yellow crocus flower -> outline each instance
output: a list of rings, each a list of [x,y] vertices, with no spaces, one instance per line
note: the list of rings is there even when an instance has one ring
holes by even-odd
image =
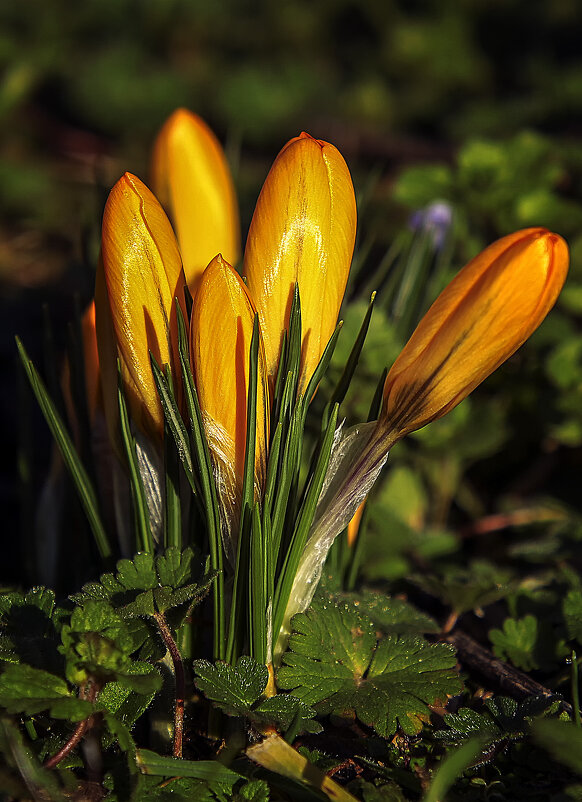
[[[354,247],[356,226],[356,209],[354,192],[348,168],[342,156],[334,146],[303,133],[284,146],[270,170],[259,197],[251,223],[246,245],[243,270],[249,291],[258,311],[264,340],[269,379],[272,384],[277,372],[283,334],[288,325],[294,287],[298,284],[302,318],[302,346],[300,392],[304,390],[335,327],[347,280]]]
[[[247,419],[247,403],[249,372],[249,356],[256,310],[245,285],[238,274],[227,261],[219,254],[208,266],[201,278],[192,311],[190,335],[190,354],[206,435],[213,460],[221,500],[224,505],[229,527],[238,517],[244,468]],[[264,486],[268,437],[268,400],[264,348],[261,337],[259,344],[257,395],[257,414],[255,456],[255,483],[258,495]]]
[[[433,303],[392,367],[385,381],[379,428],[392,437],[399,438],[442,416],[460,402],[479,384],[516,351],[540,324],[554,304],[564,283],[568,267],[568,247],[561,237],[542,228],[529,228],[504,237],[492,244],[465,266]]]
[[[180,247],[186,278],[190,289],[193,293],[207,264],[220,252],[230,264],[236,264],[240,255],[240,228],[235,190],[225,155],[215,135],[201,118],[185,109],[178,109],[171,115],[162,128],[155,142],[152,161],[152,189],[172,219]]]
[[[158,443],[163,435],[163,413],[151,369],[150,351],[160,365],[169,364],[178,378],[176,296],[183,305],[185,280],[178,248],[171,225],[158,201],[146,186],[133,175],[126,173],[111,190],[104,212],[102,234],[102,274],[98,275],[96,284],[97,330],[106,414],[112,418],[114,406],[106,402],[108,398],[116,397],[116,373],[112,361],[116,351],[120,361],[125,390],[132,417],[138,427]],[[181,383],[176,380],[178,391]]]

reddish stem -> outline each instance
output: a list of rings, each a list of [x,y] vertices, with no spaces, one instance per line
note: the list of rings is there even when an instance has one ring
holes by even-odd
[[[93,724],[93,713],[86,719],[85,719],[78,724],[69,739],[59,751],[45,761],[44,768],[51,769],[55,768],[79,743],[85,734]],[[86,685],[81,686],[79,693],[79,698],[86,701],[94,702],[96,698],[99,688],[97,683],[90,682],[88,692]]]
[[[174,718],[174,730],[173,753],[174,757],[182,758],[183,733],[184,721],[185,679],[183,662],[178,648],[163,613],[154,613],[154,618],[158,627],[163,640],[171,656],[174,668],[175,682],[175,694],[176,698]]]

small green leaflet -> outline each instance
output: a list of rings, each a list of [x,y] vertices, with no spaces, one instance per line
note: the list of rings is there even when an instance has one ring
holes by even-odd
[[[489,635],[495,655],[504,660],[509,660],[517,667],[527,672],[537,669],[552,670],[558,666],[561,659],[569,653],[564,641],[556,637],[555,628],[548,622],[539,621],[533,614],[528,614],[521,618],[506,618],[503,623],[503,629],[491,629]]]
[[[444,720],[449,730],[440,730],[435,733],[436,738],[446,743],[457,744],[475,736],[486,745],[522,739],[529,733],[534,720],[540,717],[555,714],[559,707],[560,701],[537,697],[529,697],[519,702],[503,695],[486,699],[481,712],[464,706],[458,712],[446,715]]]
[[[269,802],[269,788],[267,784],[264,780],[250,780],[242,786],[234,796],[234,802]]]
[[[65,680],[44,670],[37,669],[25,664],[17,665],[9,664],[0,677],[0,707],[5,708],[8,713],[22,713],[33,715],[47,709],[54,718],[62,718],[74,721],[81,721],[92,713],[94,708],[90,702],[81,700],[71,693]]]
[[[205,660],[195,660],[193,666],[196,673],[196,685],[211,700],[215,702],[229,715],[243,715],[261,695],[268,682],[268,671],[266,666],[259,664],[250,657],[241,656],[234,667],[218,661],[215,665]]]
[[[130,656],[135,649],[135,641],[128,629],[125,620],[105,601],[89,600],[81,607],[76,607],[72,613],[70,625],[64,625],[62,629],[62,645],[58,650],[65,656],[67,677],[73,684],[81,684],[91,675],[99,676],[105,682],[116,680],[125,687],[138,693],[147,694],[155,693],[161,686],[161,678],[156,669],[146,663],[142,663],[137,671],[135,663],[131,661]]]
[[[430,714],[429,705],[459,692],[463,686],[455,670],[455,651],[446,644],[431,644],[419,637],[394,635],[378,640],[373,622],[349,603],[339,607],[322,605],[296,616],[292,622],[294,633],[291,637],[288,651],[283,657],[284,665],[277,674],[279,687],[291,689],[293,694],[322,713],[348,713],[353,711],[363,723],[374,728],[379,735],[390,738],[399,726],[408,734],[418,733]]]
[[[316,733],[321,731],[321,726],[311,718],[316,714],[313,709],[297,698],[288,694],[279,694],[262,700],[262,695],[268,681],[268,672],[266,667],[249,656],[241,656],[234,667],[220,661],[213,665],[205,660],[194,660],[194,669],[196,673],[196,685],[213,702],[228,715],[245,717],[256,724],[276,724],[285,730],[293,723],[297,724],[297,732],[307,732]]]
[[[143,616],[153,616],[189,602],[196,605],[207,593],[216,574],[207,574],[197,583],[186,584],[192,575],[193,552],[189,547],[182,552],[177,547],[171,546],[164,553],[155,557],[152,553],[141,552],[135,555],[133,560],[124,559],[117,562],[117,574],[108,573],[101,576],[100,582],[87,583],[81,592],[70,597],[76,604],[83,604],[90,600],[109,600],[124,617]]]
[[[529,671],[540,668],[534,653],[538,632],[538,622],[534,615],[529,614],[520,619],[506,618],[503,623],[503,630],[493,628],[489,633],[489,638],[493,646],[494,654],[504,660],[509,660],[516,666],[525,671]]]

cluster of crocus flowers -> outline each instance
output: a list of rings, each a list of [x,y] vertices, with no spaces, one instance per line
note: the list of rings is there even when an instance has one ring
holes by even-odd
[[[301,332],[298,396],[302,396],[335,328],[353,253],[356,224],[355,195],[346,163],[335,147],[304,134],[289,141],[278,155],[260,193],[247,238],[241,277],[231,262],[239,257],[239,230],[231,180],[217,142],[199,118],[180,110],[164,125],[154,152],[154,186],[174,224],[175,232],[160,202],[140,180],[126,173],[113,188],[104,214],[101,264],[96,287],[97,327],[105,409],[113,435],[116,427],[115,393],[118,361],[134,425],[155,444],[163,439],[164,419],[150,364],[150,353],[172,373],[179,403],[180,372],[177,345],[177,302],[186,316],[185,287],[192,295],[189,338],[190,359],[225,525],[223,533],[226,553],[231,555],[240,509],[246,445],[251,340],[258,335],[254,478],[255,498],[260,503],[268,470],[270,413],[282,348],[296,290],[300,298]],[[329,547],[361,506],[396,440],[446,414],[516,350],[540,324],[556,300],[566,276],[569,255],[563,239],[541,228],[530,228],[500,239],[471,261],[436,299],[387,375],[379,420],[338,434],[314,518],[296,572],[280,633],[274,633],[275,655],[281,652],[290,617],[310,604]]]
[[[269,437],[269,406],[275,380],[284,331],[288,323],[294,292],[298,287],[302,312],[300,394],[305,388],[336,325],[353,253],[356,225],[355,195],[348,169],[337,149],[304,133],[288,142],[279,154],[263,186],[250,227],[244,258],[244,282],[228,260],[238,257],[238,219],[233,208],[231,184],[215,139],[200,119],[180,109],[164,126],[154,149],[154,186],[165,201],[175,226],[178,240],[158,200],[139,179],[126,173],[115,185],[107,203],[103,220],[102,263],[97,283],[98,330],[102,364],[107,361],[112,385],[114,356],[119,357],[124,386],[134,422],[151,440],[160,440],[163,432],[163,414],[150,367],[150,351],[160,364],[169,364],[178,384],[175,297],[184,308],[184,283],[188,285],[193,301],[190,329],[191,362],[217,482],[229,526],[237,516],[241,490],[246,430],[249,349],[255,315],[259,321],[259,343],[255,477],[258,498],[264,481]],[[107,416],[114,422],[113,406]]]

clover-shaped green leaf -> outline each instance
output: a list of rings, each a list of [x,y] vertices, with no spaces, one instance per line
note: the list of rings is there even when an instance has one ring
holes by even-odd
[[[454,650],[446,644],[431,644],[418,637],[393,635],[378,641],[373,623],[368,617],[359,613],[353,605],[346,604],[342,607],[324,606],[313,608],[306,613],[295,616],[292,622],[294,632],[290,639],[289,650],[283,657],[284,665],[277,674],[279,687],[290,689],[293,694],[322,713],[355,713],[359,719],[385,737],[392,735],[399,724],[406,733],[416,734],[430,715],[429,705],[459,691],[462,685],[454,669],[456,661]]]
[[[307,732],[316,733],[321,731],[321,726],[312,719],[316,712],[303,701],[289,694],[279,694],[265,699],[262,696],[268,681],[268,672],[266,667],[249,656],[241,656],[234,667],[219,661],[214,665],[204,660],[194,660],[194,668],[197,674],[196,684],[214,704],[229,715],[245,717],[254,724],[274,724],[286,731],[293,723],[295,732]]]

